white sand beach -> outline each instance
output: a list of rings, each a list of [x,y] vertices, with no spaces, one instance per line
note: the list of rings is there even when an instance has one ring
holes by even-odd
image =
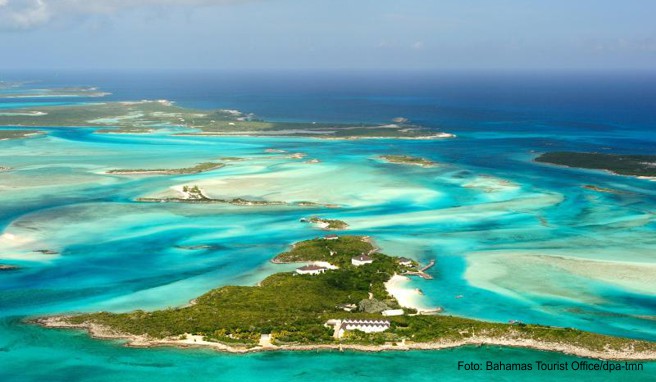
[[[389,294],[391,294],[399,303],[403,307],[416,309],[418,313],[427,312],[435,309],[427,306],[422,302],[423,297],[422,293],[418,289],[409,287],[410,277],[399,275],[395,275],[385,283],[385,287]]]

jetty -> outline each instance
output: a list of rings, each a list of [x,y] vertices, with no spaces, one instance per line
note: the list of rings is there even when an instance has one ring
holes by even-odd
[[[433,277],[427,273],[425,271],[434,266],[436,262],[434,258],[425,266],[416,271],[409,271],[404,273],[404,275],[413,275],[421,277],[427,280],[433,279]]]

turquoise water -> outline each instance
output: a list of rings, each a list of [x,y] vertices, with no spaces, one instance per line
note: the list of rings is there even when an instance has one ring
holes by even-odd
[[[19,328],[20,338],[29,338],[28,346],[4,354],[11,355],[11,366],[0,371],[0,379],[14,381],[141,381],[145,380],[176,381],[192,378],[198,381],[232,381],[236,380],[257,381],[263,380],[272,381],[306,380],[321,381],[372,381],[404,379],[418,381],[487,381],[546,380],[583,381],[613,380],[653,381],[654,364],[646,364],[642,371],[601,372],[597,371],[535,371],[536,360],[546,363],[582,361],[576,358],[552,353],[493,347],[489,348],[467,348],[426,352],[394,352],[370,354],[346,352],[265,353],[245,355],[226,355],[204,350],[146,349],[132,349],[89,339],[85,335],[67,332],[36,330],[32,328]],[[488,360],[494,363],[503,362],[530,363],[535,370],[506,372],[494,371],[458,371],[458,361],[481,363],[485,366]],[[39,354],[39,367],[34,367],[35,353]],[[46,350],[51,348],[57,348],[57,353]]]
[[[44,329],[22,324],[23,318],[44,314],[105,310],[156,309],[180,305],[213,288],[228,284],[253,285],[267,275],[284,269],[267,261],[291,243],[323,234],[298,220],[314,214],[348,221],[352,233],[372,235],[386,253],[438,263],[430,271],[435,280],[412,280],[412,286],[425,292],[419,303],[428,307],[441,306],[450,314],[503,322],[511,320],[579,328],[601,333],[656,340],[656,269],[654,265],[656,193],[653,181],[532,164],[536,152],[559,149],[653,153],[656,138],[647,127],[654,116],[646,112],[628,121],[621,113],[582,127],[583,106],[575,113],[544,120],[543,111],[502,105],[492,114],[470,104],[467,116],[453,112],[444,118],[425,109],[442,98],[423,94],[412,97],[351,96],[356,104],[368,101],[362,120],[393,103],[407,115],[438,125],[453,123],[458,139],[436,141],[365,140],[359,141],[326,141],[301,138],[178,137],[170,135],[99,135],[91,129],[67,128],[45,129],[48,135],[25,140],[0,142],[0,165],[14,168],[0,174],[0,263],[20,265],[22,270],[0,273],[0,355],[2,380],[178,380],[189,375],[200,380],[381,379],[411,378],[421,380],[457,380],[516,380],[525,378],[574,380],[623,379],[629,373],[569,372],[467,372],[457,369],[457,361],[572,361],[577,359],[553,353],[491,347],[387,354],[284,353],[235,356],[197,350],[129,349],[117,343],[91,340],[81,333]],[[213,197],[239,197],[290,202],[305,201],[336,204],[341,208],[247,207],[216,205],[139,204],[132,201],[139,196],[175,195],[174,186],[197,184]],[[182,176],[129,177],[104,174],[108,169],[182,167],[227,156],[244,158],[212,172]],[[295,106],[317,111],[317,120],[336,120],[344,94],[327,92]],[[432,169],[385,164],[375,157],[388,153],[419,155],[441,163]],[[646,363],[644,371],[630,375],[633,380],[654,380],[655,363]],[[271,148],[308,154],[303,161],[264,151]],[[619,194],[600,193],[582,188],[586,183],[618,190]],[[216,99],[217,107],[229,107],[243,98]],[[209,250],[183,250],[175,246],[209,244]],[[58,251],[59,255],[45,255],[33,251],[43,249]],[[280,97],[262,92],[275,105]],[[260,114],[273,108],[262,101]],[[117,87],[113,97],[126,97]],[[287,97],[301,97],[291,88]],[[329,105],[322,114],[320,104]]]

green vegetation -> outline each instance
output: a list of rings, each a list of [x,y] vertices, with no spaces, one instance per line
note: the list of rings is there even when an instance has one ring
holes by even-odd
[[[228,286],[213,290],[198,298],[193,306],[150,312],[139,311],[122,314],[103,313],[85,314],[69,318],[71,324],[81,324],[89,321],[108,326],[123,333],[148,335],[155,338],[178,336],[187,333],[204,336],[210,340],[232,343],[256,344],[261,333],[272,333],[277,343],[333,343],[332,331],[322,325],[329,319],[339,317],[380,318],[380,314],[346,313],[337,306],[344,303],[357,304],[368,298],[370,292],[386,306],[398,307],[398,303],[386,293],[383,283],[400,269],[394,258],[381,254],[374,254],[375,263],[358,267],[352,266],[349,259],[365,250],[372,250],[374,246],[358,237],[351,236],[332,240],[315,239],[295,244],[294,257],[300,260],[318,259],[329,261],[342,267],[316,276],[303,276],[290,273],[279,273],[266,278],[258,287]],[[332,256],[323,246],[316,245],[319,241],[326,242],[335,251]],[[288,252],[276,258],[287,258]]]
[[[656,176],[656,155],[624,155],[593,153],[573,152],[549,152],[541,155],[535,159],[536,162],[553,164],[579,168],[605,170],[621,175],[640,176],[644,176],[651,177]]]
[[[365,299],[361,300],[358,304],[358,311],[368,313],[379,313],[389,308],[389,306],[384,302],[374,298],[370,299]]]
[[[351,258],[362,254],[366,254],[374,252],[375,248],[369,240],[359,236],[341,236],[336,239],[329,240],[322,238],[318,238],[295,243],[289,251],[282,253],[275,257],[272,261],[276,263],[304,262],[311,261],[326,261],[343,268],[351,265]]]
[[[591,185],[583,185],[582,188],[598,192],[614,194],[627,194],[627,192],[619,190]]]
[[[473,337],[497,338],[507,340],[534,340],[546,343],[561,343],[598,351],[656,351],[656,343],[604,336],[567,328],[558,328],[535,325],[494,323],[441,315],[432,316],[410,315],[387,317],[392,326],[385,332],[368,334],[357,331],[349,331],[339,340],[332,336],[333,329],[323,325],[330,319],[381,319],[379,312],[383,309],[399,307],[397,301],[387,294],[383,284],[394,274],[402,270],[396,258],[374,252],[374,246],[362,237],[346,236],[334,240],[316,239],[296,243],[290,251],[278,255],[273,261],[327,261],[340,267],[315,276],[280,273],[268,277],[258,286],[226,286],[211,291],[198,298],[192,306],[147,312],[141,310],[118,314],[103,312],[61,318],[69,324],[84,327],[95,323],[111,329],[118,335],[145,335],[153,339],[173,339],[184,338],[185,334],[200,335],[206,340],[252,348],[257,344],[261,334],[271,334],[274,345],[306,344],[359,344],[372,345],[405,341],[409,343],[426,343],[444,341],[461,341]],[[357,267],[350,264],[351,257],[368,251],[375,262]],[[344,304],[358,304],[359,310],[347,313],[340,308]]]
[[[313,216],[307,220],[311,223],[319,225],[324,229],[331,230],[343,230],[348,228],[348,224],[343,221],[335,219],[324,219],[319,217]]]
[[[182,189],[183,192],[187,194],[187,199],[196,200],[209,200],[211,199],[206,196],[205,196],[201,189],[196,185],[189,187],[191,186],[184,185]]]
[[[424,167],[430,167],[436,165],[436,163],[427,159],[423,158],[404,155],[383,155],[379,157],[388,162],[397,164],[401,164],[416,165]]]
[[[168,101],[110,102],[93,104],[40,107],[25,109],[4,110],[0,117],[0,126],[83,126],[100,127],[99,133],[148,133],[157,129],[176,127],[181,129],[178,135],[245,135],[333,137],[338,138],[376,137],[391,137],[412,138],[433,136],[434,132],[424,127],[400,124],[386,127],[370,124],[346,124],[324,123],[270,122],[257,119],[251,114],[246,114],[233,110],[217,110],[211,111],[190,109],[179,107]]]
[[[204,162],[198,164],[193,167],[176,169],[119,169],[107,171],[107,173],[112,174],[130,175],[131,174],[146,174],[144,175],[153,174],[180,175],[193,174],[214,170],[226,166],[222,163],[208,162]]]
[[[280,201],[249,200],[244,198],[222,199],[217,199],[206,197],[199,189],[200,193],[196,193],[193,188],[188,188],[190,197],[188,198],[167,197],[163,198],[151,198],[147,197],[139,198],[135,200],[139,202],[162,203],[179,203],[202,204],[228,204],[244,206],[265,206],[296,205],[301,206],[300,203],[293,204]]]
[[[111,94],[100,91],[96,88],[90,87],[69,87],[40,89],[21,89],[21,83],[14,82],[14,83],[3,86],[3,83],[0,83],[0,88],[13,88],[17,90],[0,94],[0,99],[5,98],[31,98],[54,97],[101,97]]]
[[[236,340],[248,344],[256,344],[261,333],[274,333],[279,342],[322,342],[331,340],[331,332],[323,326],[326,313],[336,311],[335,305],[344,302],[355,302],[367,296],[367,291],[358,292],[330,287],[325,277],[297,276],[290,274],[276,274],[264,280],[259,287],[249,287],[229,286],[214,290],[198,298],[195,304],[189,307],[152,312],[139,311],[125,314],[98,313],[78,316],[71,319],[71,323],[81,323],[89,320],[106,325],[125,333],[146,334],[156,338],[192,333],[217,341]]]
[[[35,250],[32,252],[44,254],[45,255],[56,255],[60,253],[58,252],[53,250],[47,249],[38,249],[40,250]]]
[[[40,135],[44,133],[36,130],[0,130],[0,140],[4,140],[17,139],[27,138],[31,136]],[[0,121],[2,118],[0,116]]]

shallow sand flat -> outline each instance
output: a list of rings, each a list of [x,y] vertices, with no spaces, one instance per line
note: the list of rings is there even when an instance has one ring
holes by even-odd
[[[587,280],[605,283],[641,294],[653,295],[656,288],[656,265],[648,263],[596,260],[563,255],[577,251],[526,251],[489,251],[472,253],[467,256],[468,267],[465,273],[465,277],[471,285],[515,297],[527,294],[544,295],[580,301],[588,303],[603,302],[603,299],[594,293],[594,287]]]
[[[250,164],[251,174],[228,176],[217,173],[212,179],[204,179],[194,183],[203,189],[208,197],[217,198],[259,198],[270,201],[307,201],[352,206],[374,205],[400,198],[413,200],[419,203],[439,198],[441,194],[437,191],[410,182],[406,182],[394,174],[384,174],[366,166],[354,166],[344,167],[320,163],[315,165],[282,163],[274,167],[261,167],[262,172],[252,173],[255,164]]]
[[[298,264],[275,264],[267,262],[262,265],[249,270],[244,274],[236,274],[232,272],[221,272],[211,268],[208,272],[195,276],[191,276],[174,282],[120,295],[94,305],[90,310],[95,311],[105,310],[115,312],[125,312],[138,309],[151,310],[161,309],[163,303],[167,306],[184,306],[193,302],[193,298],[198,297],[213,289],[228,285],[254,286],[270,275],[281,272],[291,272],[298,267]],[[194,296],[191,300],[183,296]]]
[[[164,223],[168,222],[173,223],[177,220],[177,216],[165,210],[141,209],[129,205],[108,203],[91,203],[75,206],[54,208],[25,215],[13,221],[3,232],[25,239],[19,246],[28,250],[37,246],[50,249],[54,246],[63,248],[72,245],[88,243],[88,238],[92,236],[95,243],[103,243],[115,240],[122,240],[147,236],[169,229],[166,225],[155,224],[155,222]],[[185,226],[177,225],[178,229]]]
[[[603,230],[609,230],[626,229],[645,226],[656,220],[656,215],[647,212],[643,213],[639,213],[639,212],[632,214],[626,211],[620,213],[615,210],[614,213],[601,216],[597,219],[593,219],[588,216],[579,226],[584,226],[598,227]]]
[[[649,235],[649,227],[640,227],[632,231],[621,229],[607,230],[603,229],[582,231],[578,229],[565,230],[561,229],[547,230],[548,236],[543,238],[535,237],[531,240],[503,243],[503,251],[494,251],[500,247],[491,246],[490,252],[527,253],[540,255],[544,254],[548,255],[570,257],[583,260],[616,262],[618,258],[627,263],[647,263],[654,262],[654,253],[656,253],[656,237]]]
[[[349,223],[353,229],[374,228],[397,225],[401,223],[406,224],[424,224],[432,222],[479,222],[485,219],[498,218],[504,215],[513,214],[518,210],[525,211],[538,210],[552,206],[562,201],[563,196],[555,193],[533,194],[528,193],[519,198],[498,202],[493,202],[457,207],[434,209],[415,212],[403,212],[395,214],[389,214],[373,218],[360,218],[350,219]]]
[[[53,165],[51,166],[42,166],[27,168],[19,168],[5,174],[0,178],[0,189],[7,192],[14,192],[6,195],[9,199],[16,198],[22,199],[29,198],[33,198],[37,196],[44,197],[56,194],[74,193],[84,188],[115,184],[116,181],[108,177],[100,177],[95,174],[91,173],[87,167],[80,167],[73,170],[69,167],[61,165]]]
[[[505,192],[509,192],[519,190],[520,186],[508,180],[503,179],[487,175],[479,175],[472,179],[465,180],[461,187],[476,189],[480,190],[487,193]]]
[[[56,238],[56,243],[64,247],[78,243],[88,243],[88,238],[80,233],[85,232],[93,237],[96,242],[105,242],[115,240],[138,238],[156,234],[174,229],[197,228],[203,224],[205,220],[183,219],[176,213],[174,209],[152,208],[148,205],[136,206],[129,204],[105,203],[91,203],[75,206],[55,208],[26,215],[14,221],[5,231],[19,237],[38,236],[42,241],[46,241],[48,237]],[[207,214],[207,211],[198,211],[200,215]],[[235,228],[242,230],[245,226],[241,225]],[[233,231],[225,234],[229,235],[238,233]],[[194,212],[188,211],[191,217]]]

